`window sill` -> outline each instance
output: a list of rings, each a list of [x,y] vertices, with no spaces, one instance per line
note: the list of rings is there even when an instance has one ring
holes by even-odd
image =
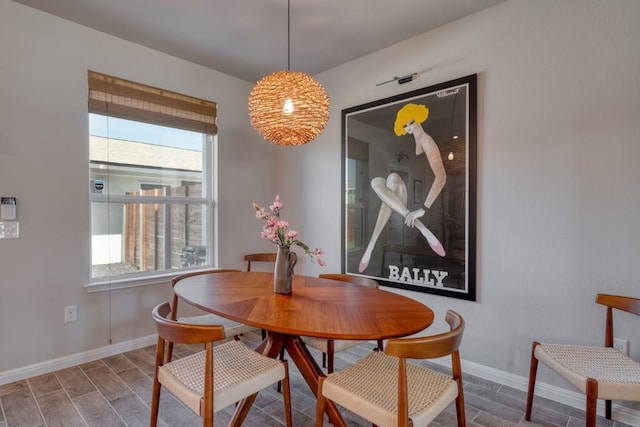
[[[172,280],[176,275],[181,273],[168,273],[149,276],[117,279],[111,280],[96,281],[84,285],[84,288],[90,293],[102,292],[123,289],[145,286],[162,284],[166,284]]]

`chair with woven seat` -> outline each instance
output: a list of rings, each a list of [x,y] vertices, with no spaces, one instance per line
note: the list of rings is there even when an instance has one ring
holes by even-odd
[[[619,351],[613,348],[614,335],[613,320],[614,309],[640,316],[640,299],[631,297],[603,294],[597,294],[596,303],[606,306],[605,334],[604,347],[550,344],[533,341],[525,419],[530,422],[538,363],[540,361],[568,381],[586,395],[586,410],[585,423],[587,427],[596,426],[596,408],[598,399],[605,399],[605,417],[611,420],[611,400],[619,400],[640,402],[640,364]]]
[[[305,345],[312,347],[322,352],[322,366],[326,368],[328,373],[334,372],[334,354],[352,347],[362,344],[362,341],[352,340],[341,340],[325,339],[309,337],[302,337]],[[322,274],[318,277],[357,284],[363,286],[374,288],[379,288],[378,282],[372,279],[345,274]],[[383,350],[383,340],[378,340],[377,345],[379,350]]]
[[[448,310],[445,319],[451,331],[426,337],[389,339],[385,350],[374,352],[347,368],[320,378],[317,395],[318,399],[316,418],[316,426],[321,427],[323,423],[325,404],[327,399],[379,426],[426,426],[452,402],[455,401],[458,425],[462,427],[466,425],[464,403],[462,375],[459,351],[465,324],[463,318],[454,311]],[[452,369],[452,377],[409,361],[406,359],[432,359],[447,356],[451,355]]]
[[[251,272],[251,262],[267,262],[272,263],[276,261],[277,253],[273,253],[256,253],[248,254],[244,255],[244,259],[247,263],[247,270],[245,271]]]
[[[247,263],[247,272],[251,272],[251,262],[271,263],[275,263],[277,257],[277,253],[273,252],[274,253],[253,253],[244,255],[244,259]],[[262,330],[261,333],[263,341],[266,337],[266,331]]]
[[[178,298],[174,291],[172,301],[172,305],[173,309],[171,313],[171,320],[176,320],[182,323],[201,325],[223,325],[226,336],[233,337],[237,340],[239,336],[255,329],[254,327],[244,324],[210,313],[197,316],[185,317],[177,318]],[[206,274],[214,274],[228,272],[237,272],[241,270],[225,269],[210,269],[206,270],[186,273],[174,277],[171,283],[172,290],[178,282],[189,277]],[[173,344],[169,343],[167,351],[168,360],[171,360],[173,349]]]
[[[155,363],[150,424],[153,427],[157,426],[161,388],[163,386],[188,407],[203,418],[203,426],[213,426],[215,412],[246,398],[248,402],[253,403],[259,391],[282,380],[284,386],[283,395],[286,425],[290,427],[292,423],[289,376],[287,362],[278,360],[261,355],[248,347],[240,341],[232,340],[214,346],[214,342],[224,340],[226,336],[222,325],[203,325],[185,324],[169,319],[171,308],[167,301],[154,308],[152,315],[158,331],[158,340]],[[165,363],[165,347],[168,342],[188,344],[205,344],[205,350],[189,356]],[[230,425],[246,416],[246,412],[235,415]]]

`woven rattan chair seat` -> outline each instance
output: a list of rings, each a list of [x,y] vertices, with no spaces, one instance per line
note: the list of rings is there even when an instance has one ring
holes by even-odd
[[[397,401],[398,359],[376,350],[357,363],[327,377],[323,386],[323,393],[328,399],[337,401],[347,409],[368,419],[375,419],[378,426],[397,426]],[[409,400],[409,416],[415,426],[424,426],[428,424],[458,396],[456,382],[449,376],[431,370],[414,363],[407,363],[408,392]]]
[[[214,412],[257,392],[268,386],[285,378],[285,369],[282,363],[274,359],[262,355],[254,351],[239,341],[229,341],[214,348]],[[175,395],[196,413],[202,414],[201,406],[203,401],[205,358],[205,352],[203,351],[181,359],[175,360],[160,367],[158,371],[159,382]]]
[[[534,349],[536,358],[547,365],[584,393],[587,389],[587,378],[598,380],[598,399],[640,401],[640,363],[636,362],[619,351],[609,347],[593,347],[569,345],[541,344]]]

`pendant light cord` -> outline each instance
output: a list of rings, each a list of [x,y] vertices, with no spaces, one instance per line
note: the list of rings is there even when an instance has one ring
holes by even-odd
[[[287,3],[287,30],[288,48],[287,69],[289,72],[290,70],[290,0],[288,0]]]

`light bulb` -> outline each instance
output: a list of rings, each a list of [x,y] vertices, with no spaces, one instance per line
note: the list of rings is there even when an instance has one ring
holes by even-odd
[[[283,108],[283,112],[288,115],[293,113],[294,109],[293,101],[289,98],[285,101]]]
[[[453,152],[450,152],[448,155],[448,160],[452,160],[454,159],[454,155]]]

